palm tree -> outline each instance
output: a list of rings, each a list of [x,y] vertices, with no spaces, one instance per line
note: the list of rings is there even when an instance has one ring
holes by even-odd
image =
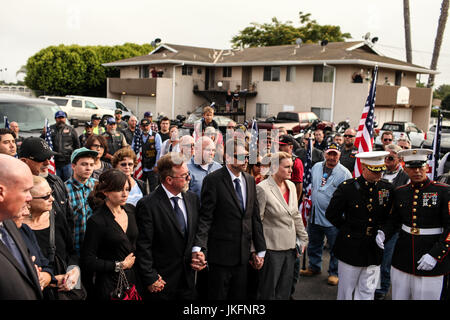
[[[22,73],[26,75],[27,71],[26,65],[22,65],[18,71],[16,73],[16,77],[20,74]]]
[[[410,13],[409,4],[409,0],[403,0],[403,11],[404,19],[405,39],[406,59],[408,63],[412,63],[412,55],[411,34]]]
[[[438,60],[439,56],[446,23],[448,16],[449,4],[449,0],[443,0],[441,7],[441,12],[438,24],[437,34],[436,35],[434,47],[431,64],[430,69],[432,70],[436,70]],[[434,74],[430,74],[428,80],[427,87],[431,88],[434,84],[434,80],[435,76]]]

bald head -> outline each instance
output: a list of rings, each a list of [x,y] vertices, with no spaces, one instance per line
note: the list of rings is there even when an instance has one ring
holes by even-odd
[[[28,166],[21,161],[8,155],[0,154],[0,221],[11,219],[20,215],[21,210],[26,203],[31,201],[31,196],[30,191],[33,186],[33,176]]]

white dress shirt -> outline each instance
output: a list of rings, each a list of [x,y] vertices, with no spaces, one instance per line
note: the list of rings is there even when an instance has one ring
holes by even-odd
[[[182,192],[177,195],[173,195],[170,191],[167,190],[163,184],[161,184],[161,185],[166,193],[172,206],[173,209],[174,207],[174,205],[172,200],[170,199],[173,197],[177,197],[183,200]],[[183,216],[187,227],[187,210],[184,201],[178,201],[178,204],[183,214]]]

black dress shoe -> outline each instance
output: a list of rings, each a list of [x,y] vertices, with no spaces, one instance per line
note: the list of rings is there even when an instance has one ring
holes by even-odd
[[[375,293],[374,299],[377,300],[385,300],[386,296],[386,294],[382,293]]]

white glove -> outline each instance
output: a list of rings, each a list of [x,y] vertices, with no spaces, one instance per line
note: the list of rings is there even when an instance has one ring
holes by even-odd
[[[385,235],[383,231],[382,230],[378,230],[378,232],[375,240],[376,240],[377,245],[382,249],[384,250],[384,245]]]
[[[417,269],[420,270],[428,271],[433,269],[435,266],[437,262],[437,260],[430,255],[428,254],[424,254],[418,262],[419,265],[418,265]]]

